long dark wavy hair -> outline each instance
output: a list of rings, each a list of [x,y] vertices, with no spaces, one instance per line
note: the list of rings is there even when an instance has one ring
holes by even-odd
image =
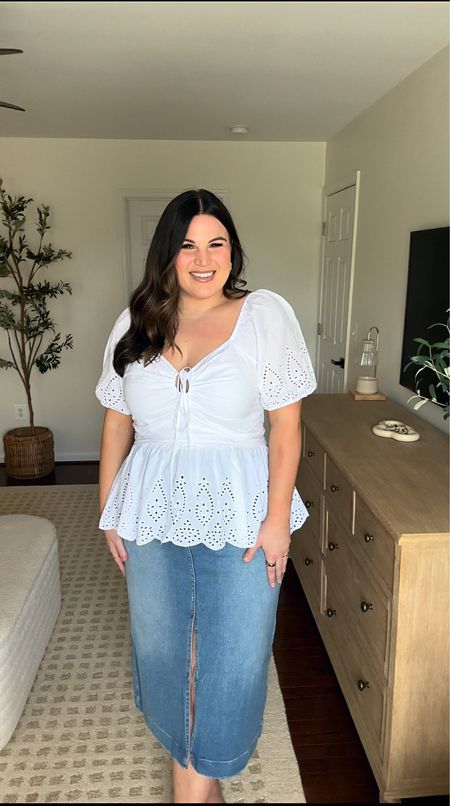
[[[231,270],[223,289],[224,296],[229,299],[241,298],[251,292],[245,289],[246,281],[239,276],[245,271],[246,256],[241,245],[232,217],[223,202],[210,191],[203,189],[190,189],[180,194],[169,202],[160,218],[150,245],[143,278],[139,285],[132,293],[129,304],[131,319],[130,327],[118,342],[115,348],[113,362],[114,369],[122,378],[127,364],[142,358],[145,366],[156,358],[166,344],[182,353],[175,340],[179,320],[178,313],[180,290],[175,262],[185,238],[192,218],[200,214],[208,214],[218,219],[227,230],[231,245]]]

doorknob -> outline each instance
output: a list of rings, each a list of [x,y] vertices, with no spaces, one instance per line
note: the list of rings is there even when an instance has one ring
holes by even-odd
[[[332,364],[342,367],[340,368],[344,368],[345,360],[344,356],[343,358],[342,356],[338,361],[331,359],[331,363],[334,363]]]

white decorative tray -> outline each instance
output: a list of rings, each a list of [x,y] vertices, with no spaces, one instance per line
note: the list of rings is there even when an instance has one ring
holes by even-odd
[[[372,427],[372,432],[376,435],[382,437],[392,438],[399,441],[408,442],[416,441],[420,438],[420,434],[413,428],[400,421],[394,420],[383,420]]]

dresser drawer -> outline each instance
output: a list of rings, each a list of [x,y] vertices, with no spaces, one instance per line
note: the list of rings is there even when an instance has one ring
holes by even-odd
[[[395,542],[392,536],[387,532],[361,498],[356,493],[355,498],[355,528],[353,538],[353,545],[363,565],[368,561],[384,585],[388,593],[392,593],[393,587],[395,549]]]
[[[337,517],[346,528],[351,532],[353,525],[353,490],[351,485],[335,464],[327,454],[325,458],[325,475],[326,507],[332,509]]]
[[[380,685],[379,678],[374,670],[372,658],[367,652],[365,646],[359,639],[334,581],[325,574],[325,609],[321,615],[324,640],[329,651],[337,678],[363,743],[375,749],[381,760],[383,752],[384,718],[386,687]],[[333,614],[328,616],[327,611]]]
[[[324,549],[324,553],[328,556],[337,552],[343,553],[342,546],[344,543],[351,547],[353,536],[350,529],[342,524],[342,520],[337,515],[334,508],[329,507],[324,510],[324,539],[323,543]]]
[[[391,600],[387,599],[374,582],[367,570],[360,565],[351,547],[351,541],[339,527],[332,529],[333,541],[327,540],[326,558],[325,562],[327,582],[334,590],[338,590],[349,619],[349,628],[352,633],[356,630],[366,645],[367,660],[376,667],[380,678],[387,677],[388,670],[391,615]]]
[[[323,509],[321,505],[321,499],[323,495],[321,484],[308,466],[304,465],[299,472],[297,482],[298,490],[308,510],[309,516],[300,529],[293,535],[290,550],[290,556],[293,561],[296,570],[311,606],[318,615],[320,590],[320,563],[322,536],[322,519]]]
[[[308,466],[319,480],[322,487],[324,483],[324,460],[325,452],[308,428],[304,425],[303,436],[303,447],[301,464]]]
[[[306,522],[320,537],[321,531],[321,513],[323,492],[321,483],[310,467],[302,460],[297,477],[296,485],[300,495],[308,511],[309,517]]]
[[[320,535],[314,528],[314,524],[310,522],[309,517],[302,526],[300,530],[293,535],[290,548],[290,555],[297,573],[306,593],[311,595],[314,599],[316,610],[319,606],[320,588]]]
[[[320,605],[320,552],[318,547],[317,536],[309,530],[306,521],[299,531],[293,537],[290,549],[290,558],[292,559],[295,569],[303,588],[315,617],[318,617]]]

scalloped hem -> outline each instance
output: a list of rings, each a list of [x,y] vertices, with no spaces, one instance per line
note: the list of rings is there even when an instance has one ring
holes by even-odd
[[[139,545],[144,545],[157,538],[161,543],[170,542],[183,547],[189,547],[201,544],[212,550],[221,550],[227,543],[239,548],[247,549],[255,545],[261,524],[265,518],[262,518],[261,523],[255,527],[253,531],[245,537],[240,534],[233,535],[229,527],[225,525],[221,536],[210,542],[205,536],[198,535],[187,540],[182,534],[178,536],[172,532],[173,526],[166,529],[160,526],[153,530],[146,526],[148,534],[144,539],[138,526],[134,529],[129,530],[125,524],[101,518],[98,528],[103,530],[114,529],[121,538]],[[300,509],[291,515],[290,534],[302,527],[309,515],[305,507],[305,513]]]

